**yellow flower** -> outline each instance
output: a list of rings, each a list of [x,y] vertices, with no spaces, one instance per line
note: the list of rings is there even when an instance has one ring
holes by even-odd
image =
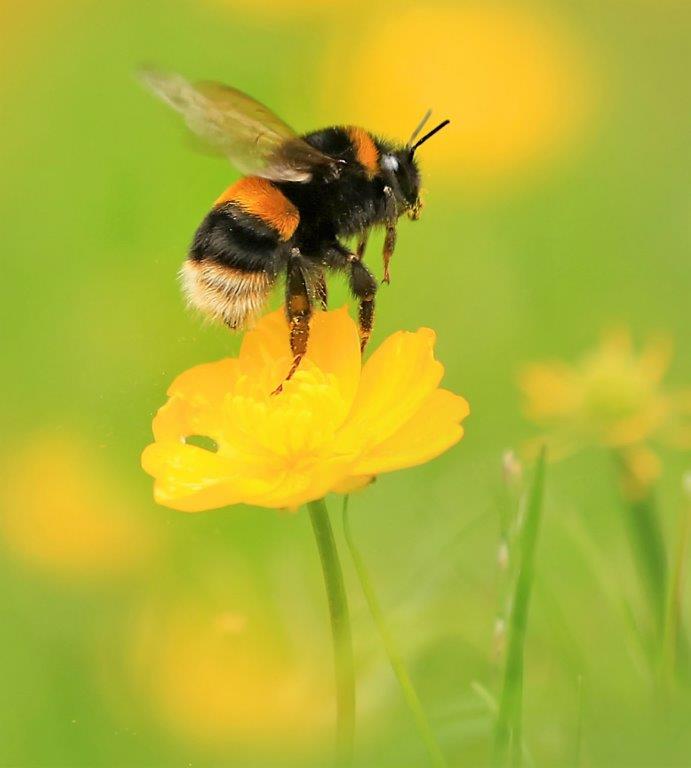
[[[281,394],[272,394],[288,372],[291,362],[286,321],[280,310],[266,316],[244,338],[239,357],[197,366],[180,375],[168,390],[169,399],[153,420],[155,442],[146,448],[141,459],[144,469],[155,478],[154,496],[159,503],[179,510],[195,512],[239,503],[275,508],[293,508],[333,491],[346,492],[361,487],[377,474],[426,462],[455,444],[464,435],[460,422],[470,413],[466,400],[438,387],[444,370],[433,354],[435,335],[430,329],[392,334],[362,366],[356,326],[345,309],[313,315],[308,352],[292,379],[285,383]],[[198,445],[202,436],[211,449]]]
[[[663,390],[661,383],[671,358],[671,344],[665,339],[651,340],[639,354],[634,351],[629,333],[621,330],[606,335],[598,348],[586,355],[575,365],[559,362],[533,364],[525,368],[520,376],[520,386],[525,397],[525,412],[529,418],[551,431],[563,449],[584,443],[595,443],[617,449],[642,443],[653,437],[665,439],[683,448],[689,437],[688,427],[683,424],[687,393],[669,394]]]

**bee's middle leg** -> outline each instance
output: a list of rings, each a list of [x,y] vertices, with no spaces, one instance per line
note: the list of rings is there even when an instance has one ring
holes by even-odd
[[[356,253],[358,259],[362,260],[364,256],[366,250],[369,237],[369,230],[365,230],[359,238],[357,246]]]
[[[350,270],[350,287],[353,294],[359,301],[359,330],[361,350],[363,353],[371,334],[374,320],[375,302],[375,297],[378,285],[376,280],[368,268],[361,261],[357,260],[351,263]]]
[[[284,383],[292,378],[306,352],[309,338],[309,324],[312,313],[312,307],[307,280],[301,264],[302,258],[298,249],[294,249],[288,261],[286,283],[286,298],[285,309],[290,331],[290,344],[293,360],[291,367],[286,377],[272,394],[281,393]]]
[[[324,311],[328,311],[328,288],[323,270],[318,273],[314,279],[314,289],[315,297]]]
[[[359,302],[358,319],[361,351],[364,351],[370,337],[374,321],[375,299],[378,285],[376,280],[370,271],[357,254],[352,253],[338,242],[326,250],[324,263],[335,269],[346,269],[349,273],[349,282],[350,290]]]

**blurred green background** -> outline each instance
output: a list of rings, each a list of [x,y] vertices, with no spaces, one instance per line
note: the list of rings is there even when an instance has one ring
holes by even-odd
[[[193,232],[216,197],[237,175],[231,167],[193,151],[178,121],[135,82],[136,66],[149,62],[198,78],[226,81],[264,101],[300,132],[347,121],[404,140],[428,105],[453,125],[420,152],[427,203],[419,223],[402,222],[390,286],[380,290],[373,346],[395,329],[435,328],[447,387],[468,398],[472,411],[462,443],[427,466],[387,476],[350,500],[353,527],[442,747],[454,766],[486,764],[494,719],[476,684],[498,696],[502,665],[493,640],[503,587],[497,565],[502,452],[537,434],[522,416],[515,375],[524,362],[546,358],[574,359],[614,323],[629,326],[637,340],[660,329],[677,341],[669,387],[691,385],[689,219],[691,6],[684,0],[587,0],[583,2],[312,2],[308,0],[38,1],[30,4],[3,3],[0,60],[3,257],[3,443],[0,533],[0,766],[325,765],[333,720],[331,650],[319,564],[307,517],[244,507],[192,516],[155,506],[138,455],[150,439],[150,420],[176,372],[238,351],[239,339],[192,316],[183,306],[175,277]],[[662,707],[630,623],[641,602],[608,454],[592,447],[550,467],[526,657],[525,737],[535,765],[689,765],[691,700],[680,693],[672,707]],[[426,760],[347,562],[359,680],[357,765],[419,766]],[[662,448],[659,515],[671,549],[683,500],[680,482],[691,456]],[[367,260],[380,275],[380,238],[373,239]],[[333,279],[333,305],[347,300],[342,279]]]

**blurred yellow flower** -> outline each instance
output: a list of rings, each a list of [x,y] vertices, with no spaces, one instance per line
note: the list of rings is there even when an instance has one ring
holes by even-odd
[[[272,394],[291,366],[286,319],[280,310],[266,316],[245,336],[239,357],[197,366],[180,375],[168,390],[169,399],[153,420],[155,442],[146,448],[141,459],[144,469],[155,478],[154,496],[159,503],[180,510],[193,512],[240,503],[275,508],[293,508],[333,491],[349,491],[363,486],[377,474],[427,462],[455,444],[464,435],[460,422],[470,413],[465,399],[439,387],[444,368],[433,356],[435,334],[429,329],[392,334],[362,366],[357,328],[345,308],[337,311],[316,313],[312,319],[308,352],[294,376],[284,386],[281,394]],[[208,447],[197,444],[202,436]]]
[[[37,435],[22,449],[5,459],[5,477],[0,494],[2,509],[0,516],[0,531],[6,547],[16,556],[32,566],[53,576],[76,578],[113,577],[142,564],[153,551],[153,532],[136,516],[123,499],[121,491],[94,456],[94,449],[77,438],[65,435]]]
[[[618,479],[622,496],[629,501],[640,501],[646,498],[662,473],[662,463],[657,455],[645,445],[634,445],[626,448],[618,452],[619,464]]]
[[[131,671],[137,693],[144,696],[157,720],[183,741],[210,750],[236,745],[251,745],[266,751],[310,749],[327,741],[331,735],[334,713],[329,658],[316,659],[314,655],[291,650],[281,637],[254,608],[252,614],[241,609],[213,608],[197,599],[150,606],[135,625],[131,661]]]
[[[557,442],[557,451],[570,449],[584,443],[595,443],[617,449],[637,445],[655,436],[682,448],[691,445],[691,431],[684,421],[688,392],[668,394],[661,385],[671,358],[671,343],[665,339],[651,340],[638,354],[633,349],[630,335],[625,329],[606,334],[598,348],[587,354],[575,365],[559,362],[536,363],[525,367],[518,380],[525,399],[525,413],[530,419],[550,431]],[[630,468],[639,468],[644,476],[656,471],[652,463],[642,454],[631,454]]]
[[[336,113],[338,120],[360,124],[405,141],[426,108],[435,107],[437,118],[452,118],[452,127],[421,150],[422,170],[452,176],[459,184],[487,185],[542,165],[579,136],[592,111],[595,94],[587,58],[564,23],[554,14],[514,3],[475,1],[456,3],[437,2],[387,6],[361,14],[363,28],[344,35],[335,30],[334,44],[323,69],[323,90],[327,109]]]

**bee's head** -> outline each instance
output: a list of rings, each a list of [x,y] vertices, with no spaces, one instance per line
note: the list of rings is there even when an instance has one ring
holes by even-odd
[[[432,110],[428,110],[418,125],[405,146],[395,151],[383,155],[381,162],[382,168],[402,208],[406,210],[411,219],[418,219],[422,205],[420,199],[420,173],[415,157],[416,150],[429,139],[448,124],[450,120],[445,120],[416,141],[417,137],[430,117]]]

